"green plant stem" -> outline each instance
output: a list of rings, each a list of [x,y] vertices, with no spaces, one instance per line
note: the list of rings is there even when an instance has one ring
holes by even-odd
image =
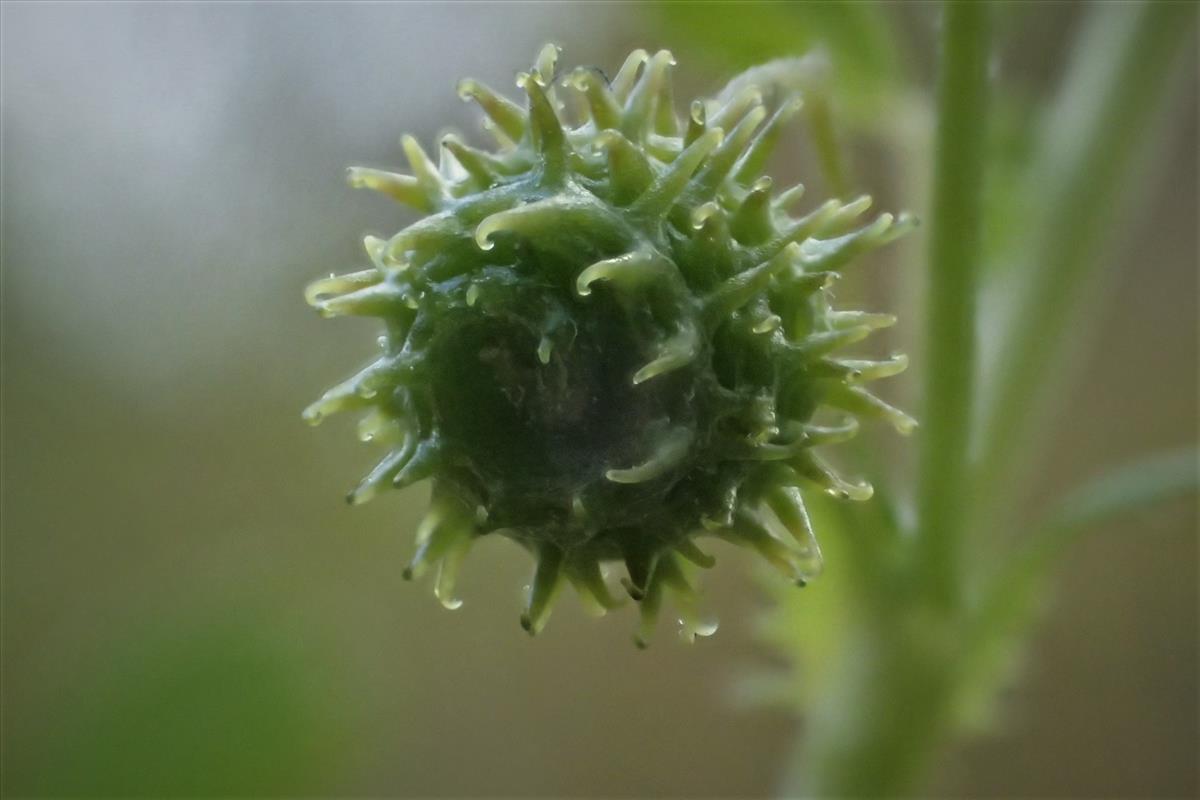
[[[901,620],[894,614],[867,626],[854,626],[842,634],[845,649],[840,652],[841,662],[809,709],[807,735],[802,739],[784,787],[784,797],[851,798],[907,796],[919,789],[942,742],[949,718],[949,662],[922,648],[913,648],[902,639],[921,632],[909,626],[886,627]]]
[[[832,683],[811,709],[809,729],[789,780],[789,788],[806,795],[825,797],[898,796],[917,789],[944,740],[951,721],[955,681],[956,613],[960,607],[959,539],[967,500],[967,451],[972,414],[975,355],[975,305],[980,252],[990,10],[989,3],[954,1],[944,6],[929,276],[923,447],[918,502],[920,536],[910,557],[882,565],[867,579],[886,601],[869,604],[869,610],[841,634],[845,642]]]
[[[1016,497],[1011,481],[977,480],[978,472],[969,472],[972,445],[980,446],[991,467],[1030,449],[1025,440],[1033,390],[1044,385],[1061,335],[1071,323],[1080,288],[1097,259],[1142,129],[1155,111],[1177,46],[1193,28],[1194,5],[1101,6],[1082,37],[1052,123],[1050,147],[1031,173],[1028,226],[1037,271],[1019,276],[1030,284],[1004,346],[1000,376],[994,404],[981,409],[972,384],[976,371],[974,308],[980,253],[988,8],[950,2],[945,7],[931,227],[922,445],[918,490],[918,532],[908,553],[875,553],[868,570],[854,574],[871,588],[855,593],[870,602],[848,614],[838,632],[838,644],[827,651],[822,683],[807,709],[809,723],[790,772],[786,796],[896,797],[917,791],[940,750],[961,730],[972,691],[993,693],[998,682],[986,680],[995,649],[1026,634],[1019,623],[1053,565],[1090,519],[1187,489],[1195,483],[1195,469],[1178,456],[1140,465],[1072,496],[1068,507],[983,585],[968,584],[961,551],[966,533],[976,535],[992,524],[987,509]],[[861,519],[857,529],[875,534],[876,521]],[[989,412],[991,423],[985,430],[971,427]]]
[[[981,518],[991,518],[995,502],[1004,502],[1012,496],[1001,491],[1026,462],[1017,456],[1030,455],[1029,434],[1035,416],[1029,412],[1043,396],[1049,369],[1060,354],[1065,332],[1077,323],[1080,301],[1093,272],[1105,264],[1102,249],[1109,239],[1115,213],[1142,135],[1160,104],[1179,45],[1190,32],[1194,37],[1195,3],[1146,3],[1138,5],[1115,4],[1098,7],[1076,50],[1078,55],[1048,125],[1046,154],[1036,165],[1031,185],[1052,187],[1040,207],[1045,211],[1034,234],[1036,257],[1016,310],[1006,330],[984,426],[977,489],[994,501],[981,507]]]
[[[961,521],[967,504],[967,461],[973,402],[976,344],[975,314],[982,224],[982,190],[986,127],[990,9],[986,2],[952,2],[945,5],[938,97],[938,115],[928,273],[926,291],[929,304],[925,336],[923,428],[918,501],[920,542],[919,562],[934,606],[944,610],[956,608],[959,597]]]

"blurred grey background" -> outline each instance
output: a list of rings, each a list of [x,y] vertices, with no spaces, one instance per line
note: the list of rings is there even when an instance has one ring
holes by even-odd
[[[522,634],[516,619],[528,558],[504,541],[482,543],[465,567],[462,610],[446,613],[426,586],[400,580],[425,497],[419,488],[350,510],[340,500],[373,455],[354,443],[349,418],[308,430],[298,411],[372,349],[370,323],[321,321],[301,300],[310,279],[359,265],[363,234],[391,232],[412,218],[380,198],[343,187],[346,165],[401,165],[397,137],[408,130],[426,142],[446,124],[476,135],[475,115],[454,96],[456,79],[471,74],[505,90],[544,40],[563,44],[567,61],[616,67],[628,46],[672,47],[697,91],[715,88],[722,64],[672,35],[639,5],[614,3],[194,4],[4,3],[2,14],[3,254],[3,787],[5,795],[763,796],[773,791],[797,725],[785,713],[736,703],[738,677],[772,658],[754,643],[754,621],[765,602],[741,556],[725,548],[706,588],[724,624],[714,639],[685,648],[664,624],[649,652],[630,647],[631,612],[593,622],[568,598],[537,641]],[[1186,501],[1091,541],[1073,560],[1002,730],[956,753],[938,789],[948,795],[1184,796],[1197,790],[1197,556],[1195,504]],[[1122,272],[1095,339],[1084,349],[1069,412],[1053,429],[1045,492],[1104,461],[1196,439],[1197,334],[1195,46],[1187,85],[1177,90],[1121,247]],[[1033,80],[1056,69],[1053,39],[1045,34],[1009,58]],[[880,190],[890,203],[915,206],[894,173]],[[929,53],[913,55],[913,74],[928,89]],[[925,24],[921,11],[901,14],[900,27]],[[1046,29],[1072,24],[1063,12]]]

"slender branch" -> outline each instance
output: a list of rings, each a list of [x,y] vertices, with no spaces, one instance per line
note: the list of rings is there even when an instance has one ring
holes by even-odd
[[[1052,546],[1059,549],[1069,544],[1078,533],[1097,523],[1115,516],[1132,512],[1174,497],[1196,492],[1200,481],[1200,453],[1195,446],[1156,454],[1128,463],[1087,482],[1069,493],[1050,516],[1042,538],[1062,540]]]
[[[990,9],[987,3],[957,1],[946,3],[938,94],[938,124],[935,154],[930,255],[926,294],[929,303],[925,342],[925,369],[922,446],[918,503],[923,569],[935,605],[947,610],[956,607],[958,597],[960,521],[965,511],[967,449],[973,405],[976,344],[975,314],[982,220],[982,189],[986,120]]]
[[[793,786],[812,796],[872,797],[905,795],[920,783],[943,740],[949,719],[953,664],[933,641],[910,636],[914,599],[923,604],[930,599],[947,617],[959,607],[958,539],[965,500],[965,470],[973,393],[976,279],[979,258],[990,9],[988,3],[951,1],[945,4],[938,100],[939,121],[936,148],[928,297],[931,304],[926,337],[925,425],[920,484],[918,558],[907,562],[914,576],[887,569],[855,577],[882,588],[881,603],[861,612],[857,625],[840,633],[848,640],[840,654],[848,659],[811,711],[813,723],[791,776]],[[921,596],[914,598],[912,588],[920,586]]]
[[[968,675],[977,672],[992,654],[1006,642],[1014,642],[1026,629],[1041,597],[1042,589],[1070,547],[1104,521],[1125,516],[1175,498],[1196,494],[1200,485],[1200,453],[1194,447],[1154,455],[1129,463],[1088,482],[1068,494],[1046,523],[1031,535],[1016,552],[1012,553],[984,588],[980,604],[967,627],[963,672]]]

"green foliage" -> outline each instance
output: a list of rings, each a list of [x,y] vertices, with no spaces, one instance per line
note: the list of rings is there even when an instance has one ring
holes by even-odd
[[[1043,525],[986,580],[978,604],[972,609],[967,628],[970,641],[958,702],[963,723],[981,729],[995,716],[994,701],[999,690],[1008,683],[1023,654],[1025,640],[1049,591],[1054,573],[1075,543],[1096,526],[1114,520],[1124,520],[1129,515],[1174,498],[1195,493],[1200,483],[1200,451],[1189,449],[1158,454],[1138,460],[1104,474],[1072,491],[1047,515]]]
[[[284,637],[264,632],[271,626],[256,618],[237,621],[202,619],[169,630],[145,629],[109,650],[112,660],[89,665],[72,713],[54,721],[52,745],[41,760],[15,765],[11,783],[22,793],[45,796],[153,797],[158,796],[220,796],[280,793],[299,795],[313,792],[339,755],[328,747],[329,732],[338,725],[337,715],[314,694],[298,664],[305,655]]]
[[[896,107],[907,77],[909,60],[900,51],[892,14],[885,3],[818,0],[804,3],[769,2],[705,3],[701,7],[685,2],[659,2],[648,6],[647,20],[661,31],[661,36],[687,47],[688,51],[718,67],[743,69],[750,73],[771,72],[771,64],[788,65],[787,75],[772,76],[789,90],[805,98],[803,113],[812,146],[828,190],[836,196],[845,197],[855,184],[841,153],[836,130],[843,125],[866,131]]]
[[[837,101],[857,120],[867,121],[878,111],[878,105],[905,82],[907,69],[886,2],[855,2],[847,0],[818,0],[804,3],[768,2],[706,2],[702,7],[682,2],[656,2],[647,16],[670,38],[706,56],[714,65],[743,70],[768,60],[798,56],[820,49],[828,53],[831,63],[830,78]]]
[[[1136,159],[1185,36],[1195,30],[1195,4],[1105,4],[1089,10],[1056,100],[1044,114],[1023,94],[997,84],[989,70],[997,34],[1011,35],[1023,25],[1021,5],[950,2],[941,7],[936,134],[931,163],[909,168],[931,171],[933,194],[927,222],[929,264],[923,289],[926,327],[923,356],[922,457],[916,471],[859,507],[810,503],[832,569],[802,594],[767,583],[779,604],[763,624],[764,638],[786,656],[790,668],[753,685],[759,695],[787,702],[806,715],[805,733],[785,785],[788,796],[892,796],[916,790],[938,752],[960,732],[985,728],[994,717],[997,692],[1011,680],[1055,571],[1069,547],[1098,522],[1166,497],[1196,491],[1196,451],[1149,458],[1072,493],[1006,552],[991,541],[1014,519],[1024,497],[1020,475],[1036,464],[1035,423],[1047,401],[1066,338],[1077,333],[1096,277]],[[880,95],[917,96],[894,63],[897,47],[877,6],[857,4],[752,4],[721,15],[681,4],[663,4],[654,15],[708,54],[737,63],[753,54],[794,54],[804,47],[824,46],[836,68],[828,80],[859,130],[895,152],[913,153],[912,143],[879,111]],[[976,307],[988,312],[988,334],[999,347],[977,348]],[[992,280],[1005,282],[1007,305],[996,306]],[[859,464],[867,474],[887,474],[876,458]],[[876,113],[856,113],[874,102]]]
[[[740,76],[713,100],[696,100],[681,120],[672,103],[671,53],[635,51],[610,83],[594,69],[580,68],[556,79],[557,47],[547,46],[518,82],[528,97],[522,107],[470,79],[459,84],[460,95],[481,105],[497,141],[496,151],[478,150],[448,135],[435,165],[411,136],[403,140],[412,175],[353,168],[351,183],[381,191],[429,215],[387,239],[366,238],[372,268],[314,282],[308,300],[324,314],[374,316],[384,321],[380,358],[324,395],[305,412],[313,423],[341,409],[366,409],[359,434],[388,447],[388,454],[349,496],[362,503],[381,490],[432,478],[432,507],[417,533],[417,553],[405,574],[414,577],[437,567],[436,594],[448,608],[459,606],[453,587],[459,565],[476,538],[495,533],[517,541],[538,560],[521,623],[530,634],[541,630],[564,578],[599,613],[615,607],[601,565],[623,560],[628,593],[640,604],[642,645],[668,592],[690,638],[716,630],[699,613],[689,573],[713,564],[693,540],[710,535],[753,550],[802,585],[821,563],[800,487],[863,501],[871,486],[841,479],[813,450],[854,437],[861,418],[879,418],[908,433],[914,421],[863,388],[864,383],[903,371],[903,355],[880,361],[838,358],[834,352],[893,322],[892,316],[832,309],[831,286],[853,258],[904,233],[910,221],[887,214],[856,227],[871,198],[825,202],[798,219],[787,214],[804,187],[776,193],[762,170],[786,123],[802,104],[789,86],[789,63],[770,65]],[[772,111],[763,104],[767,93],[779,95]]]

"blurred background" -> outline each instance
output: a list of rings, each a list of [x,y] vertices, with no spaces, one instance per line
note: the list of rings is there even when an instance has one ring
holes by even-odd
[[[3,790],[6,795],[770,796],[804,725],[781,710],[745,704],[739,686],[774,656],[755,639],[768,596],[740,553],[716,548],[723,567],[706,576],[709,602],[724,622],[717,637],[685,647],[663,626],[648,652],[630,646],[631,610],[594,622],[567,598],[542,636],[531,641],[516,624],[529,559],[507,541],[483,542],[464,568],[461,611],[445,612],[425,586],[400,579],[426,495],[420,487],[350,509],[341,498],[374,459],[345,418],[309,430],[298,411],[373,349],[371,322],[323,321],[302,302],[302,287],[317,276],[360,266],[362,235],[390,233],[412,219],[408,212],[343,185],[347,165],[402,166],[397,137],[408,130],[426,142],[449,124],[479,140],[475,115],[454,96],[457,79],[470,74],[503,89],[546,40],[563,45],[565,61],[616,69],[630,47],[670,47],[679,61],[677,96],[715,91],[738,68],[824,43],[833,55],[836,108],[855,178],[886,209],[925,210],[937,14],[930,5],[777,5],[569,3],[223,4],[5,3],[2,8],[3,259]],[[1020,683],[1005,700],[1001,726],[947,758],[936,787],[945,796],[1189,796],[1197,791],[1197,512],[1192,498],[1116,526],[1074,552]],[[1194,34],[1140,165],[1111,255],[1119,265],[1093,333],[1077,348],[1059,417],[1046,431],[1047,468],[1030,479],[1048,496],[1110,461],[1197,439],[1197,60]],[[1082,11],[1069,4],[1023,5],[1003,13],[995,73],[1004,90],[996,149],[1014,164],[1024,156],[1019,120],[1046,108]],[[870,263],[861,292],[888,309],[910,305],[919,282],[920,235]],[[772,170],[824,194],[800,132]],[[900,345],[920,332],[910,310],[897,331]],[[910,399],[913,385],[898,383],[892,396]]]

